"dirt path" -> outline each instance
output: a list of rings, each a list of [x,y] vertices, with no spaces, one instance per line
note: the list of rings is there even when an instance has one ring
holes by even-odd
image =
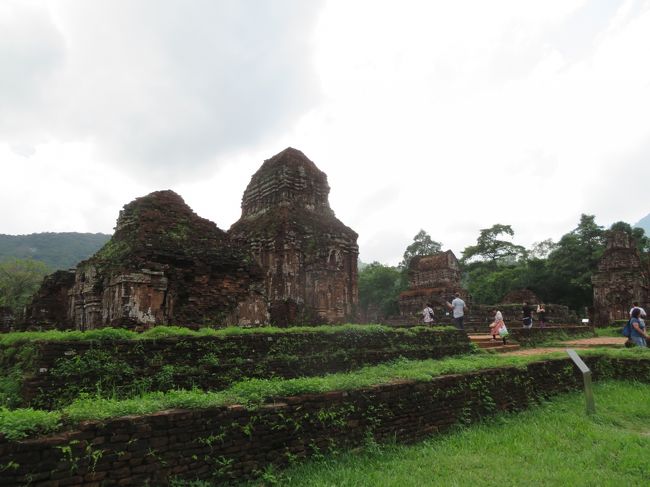
[[[557,347],[547,347],[522,349],[511,352],[503,352],[509,355],[534,355],[555,352],[561,352],[568,348],[581,348],[600,347],[604,346],[606,347],[623,348],[627,339],[624,337],[596,337],[592,338],[588,338],[564,341]]]

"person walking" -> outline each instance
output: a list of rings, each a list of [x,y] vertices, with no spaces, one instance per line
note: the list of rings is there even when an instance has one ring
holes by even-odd
[[[497,339],[497,334],[503,340],[503,344],[505,345],[508,332],[501,312],[497,309],[494,309],[495,314],[493,323],[490,326],[490,333],[492,334],[492,338],[495,342]]]
[[[423,321],[425,325],[430,325],[433,323],[434,319],[434,312],[432,308],[430,303],[427,303],[425,308],[423,309],[422,313],[423,317]]]
[[[629,312],[631,318],[634,310],[634,309],[638,309],[640,310],[640,314],[639,318],[641,319],[645,319],[647,317],[646,312],[643,308],[639,306],[638,302],[633,302],[633,305]]]
[[[523,328],[529,329],[532,328],[533,321],[532,318],[532,307],[528,305],[528,303],[527,302],[523,302],[522,310],[523,314],[523,320],[522,318]]]
[[[647,347],[647,341],[648,335],[647,335],[645,322],[641,318],[641,309],[637,307],[632,310],[632,316],[630,320],[631,330],[630,336],[630,340],[637,346],[645,348]]]
[[[464,313],[467,309],[466,303],[461,299],[459,293],[455,293],[455,297],[451,303],[447,303],[448,308],[452,311],[453,321],[456,328],[460,330],[464,330]]]
[[[545,314],[546,313],[545,306],[543,303],[539,303],[537,307],[536,312],[537,315],[540,323],[540,328],[541,328],[545,327],[546,323]]]

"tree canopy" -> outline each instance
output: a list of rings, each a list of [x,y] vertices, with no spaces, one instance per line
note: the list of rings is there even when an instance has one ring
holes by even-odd
[[[365,312],[372,308],[378,311],[381,315],[386,316],[395,315],[399,313],[398,299],[400,292],[405,289],[402,277],[402,272],[397,268],[383,265],[377,262],[373,262],[362,269],[359,273],[359,299],[360,305]]]
[[[500,263],[513,263],[518,259],[526,255],[526,249],[522,246],[513,244],[512,242],[498,238],[500,236],[505,235],[514,236],[514,231],[510,225],[496,224],[489,228],[480,230],[476,245],[466,247],[462,254],[461,262],[468,263],[472,261],[481,261],[490,263],[494,266]]]
[[[42,262],[31,259],[12,259],[0,263],[0,306],[5,306],[10,308],[16,313],[20,313],[24,307],[29,301],[38,288],[43,279],[49,272],[48,267]]]
[[[420,256],[431,255],[441,251],[442,244],[440,242],[434,241],[428,233],[422,229],[415,235],[413,243],[406,248],[406,249],[403,255],[403,259],[399,266],[404,269],[408,269],[411,259],[416,256]]]

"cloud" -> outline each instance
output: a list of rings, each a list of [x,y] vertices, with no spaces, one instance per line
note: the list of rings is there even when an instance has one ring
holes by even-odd
[[[110,230],[122,204],[156,189],[176,189],[199,214],[226,228],[239,217],[242,191],[262,162],[289,145],[301,150],[329,175],[331,206],[340,220],[358,232],[362,260],[396,263],[421,227],[457,255],[476,240],[480,229],[499,223],[513,226],[515,243],[525,245],[548,238],[556,239],[576,226],[581,213],[595,214],[601,225],[617,220],[636,221],[647,213],[647,205],[625,198],[628,173],[647,178],[646,162],[650,156],[650,64],[645,61],[650,40],[650,3],[632,0],[470,1],[451,2],[356,0],[239,2],[231,1],[13,1],[0,2],[0,68],[9,75],[0,77],[0,160],[5,171],[0,182],[0,203],[7,208],[23,196],[19,185],[28,185],[30,209],[21,207],[3,221],[5,231]]]
[[[287,129],[293,119],[318,102],[318,86],[310,61],[310,32],[321,3],[289,0],[274,2],[249,2],[197,0],[192,2],[151,0],[115,0],[110,2],[92,1],[11,2],[0,11],[0,25],[12,27],[3,31],[0,52],[0,63],[12,69],[3,72],[0,127],[21,154],[47,137],[70,142],[89,140],[110,159],[149,180],[192,179],[219,155],[252,146]]]
[[[45,127],[41,124],[33,124],[35,118],[48,111],[50,106],[48,91],[57,72],[65,62],[65,52],[64,39],[53,23],[47,11],[33,2],[9,1],[0,4],[0,70],[0,139],[11,142],[18,153],[26,154],[33,153],[30,143],[43,140]]]

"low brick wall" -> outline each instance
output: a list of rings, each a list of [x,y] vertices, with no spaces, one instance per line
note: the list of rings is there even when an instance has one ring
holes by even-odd
[[[0,441],[0,486],[30,485],[34,487],[139,485],[166,485],[171,477],[210,480],[225,483],[258,476],[271,465],[283,467],[295,461],[332,448],[359,446],[371,435],[378,441],[395,438],[398,442],[413,442],[448,429],[457,423],[468,423],[497,412],[523,409],[540,398],[582,388],[582,377],[570,359],[531,363],[526,369],[506,368],[486,370],[470,374],[439,377],[427,382],[406,381],[346,392],[335,392],[281,398],[254,411],[238,406],[194,410],[172,410],[144,416],[125,417],[103,422],[86,422],[77,430],[58,435],[16,442]],[[650,382],[650,359],[613,360],[602,357],[592,357],[586,360],[594,373],[594,378],[627,378],[632,367],[636,376]]]
[[[81,392],[108,391],[126,395],[136,390],[161,390],[197,387],[212,390],[222,389],[243,378],[294,377],[349,371],[368,364],[375,364],[400,358],[419,359],[437,358],[471,352],[469,338],[464,333],[452,330],[440,330],[419,328],[411,330],[351,330],[327,333],[315,332],[231,335],[223,337],[188,337],[151,340],[69,341],[35,342],[28,370],[22,370],[21,405],[49,408],[75,397]],[[1,373],[9,371],[24,354],[10,353],[0,361]]]
[[[594,327],[574,325],[575,326],[547,326],[543,328],[534,326],[530,329],[526,329],[522,327],[507,327],[512,339],[523,345],[534,345],[541,342],[569,337],[576,337],[588,335],[595,336]]]

